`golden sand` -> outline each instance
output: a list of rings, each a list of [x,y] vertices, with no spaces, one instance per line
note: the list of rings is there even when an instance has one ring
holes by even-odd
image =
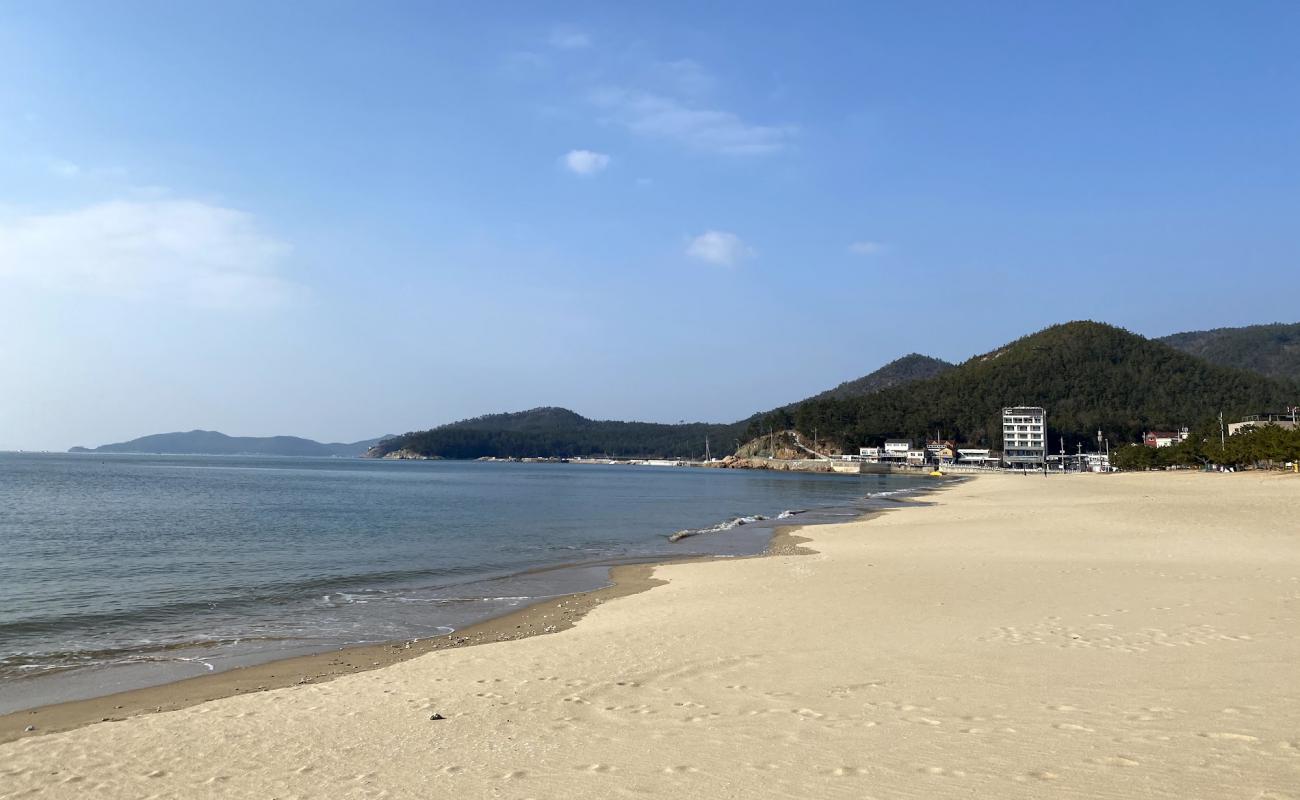
[[[473,648],[441,650],[375,670],[22,739],[0,745],[0,797],[428,797],[605,798],[626,796],[848,798],[1040,797],[1283,798],[1300,796],[1300,477],[1268,475],[1152,474],[1056,477],[983,477],[872,520],[801,530],[814,554],[662,566],[654,574],[668,583],[598,605],[574,626],[557,633]]]

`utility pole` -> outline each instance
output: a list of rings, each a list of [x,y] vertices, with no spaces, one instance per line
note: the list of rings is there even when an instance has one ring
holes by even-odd
[[[1226,439],[1224,433],[1223,411],[1220,411],[1218,417],[1221,439],[1221,449],[1226,448]]]

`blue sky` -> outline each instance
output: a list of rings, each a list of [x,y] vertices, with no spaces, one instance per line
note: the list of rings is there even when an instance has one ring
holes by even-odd
[[[890,4],[565,4],[0,2],[0,449],[66,448],[197,426],[248,435],[287,433],[338,441],[415,429],[482,413],[560,404],[599,418],[732,420],[858,376],[912,350],[956,361],[1057,321],[1094,317],[1146,334],[1297,318],[1297,220],[1300,210],[1300,6],[1286,3]]]

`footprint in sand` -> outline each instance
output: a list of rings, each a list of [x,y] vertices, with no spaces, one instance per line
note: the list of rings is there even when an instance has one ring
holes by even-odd
[[[1210,739],[1228,741],[1251,742],[1259,741],[1257,737],[1249,735],[1229,732],[1208,732],[1198,734],[1199,736]]]
[[[926,766],[917,770],[923,774],[937,776],[964,778],[966,774],[964,771],[938,766]]]
[[[1123,767],[1135,767],[1141,765],[1138,760],[1126,756],[1118,755],[1112,756],[1086,759],[1086,762],[1102,766]]]
[[[1075,732],[1083,732],[1092,733],[1096,730],[1082,725],[1070,723],[1060,723],[1053,726],[1055,728],[1059,730]]]
[[[577,767],[578,770],[594,773],[598,773],[602,774],[612,772],[616,770],[615,766],[596,763]]]
[[[678,774],[676,775],[696,773],[700,770],[692,766],[686,765],[676,765],[674,766],[665,767],[662,771],[667,774]]]
[[[1017,777],[1014,779],[1020,782],[1025,782],[1030,780],[1043,781],[1050,781],[1058,779],[1059,776],[1055,773],[1045,770],[1036,770]]]
[[[838,777],[859,777],[867,774],[868,770],[859,767],[851,766],[841,766],[832,770],[831,774]]]

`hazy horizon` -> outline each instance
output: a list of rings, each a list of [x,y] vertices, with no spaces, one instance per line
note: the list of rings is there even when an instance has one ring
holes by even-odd
[[[595,419],[728,422],[825,390],[913,351],[956,362],[1055,323],[1087,317],[1149,336],[1296,319],[1297,213],[1300,209],[1300,63],[1292,49],[1300,7],[1096,4],[1066,9],[1017,5],[753,5],[726,11],[679,3],[632,9],[589,4],[432,7],[417,3],[290,5],[49,2],[0,10],[0,450],[60,450],[189,429],[350,442],[490,413],[559,405]]]

